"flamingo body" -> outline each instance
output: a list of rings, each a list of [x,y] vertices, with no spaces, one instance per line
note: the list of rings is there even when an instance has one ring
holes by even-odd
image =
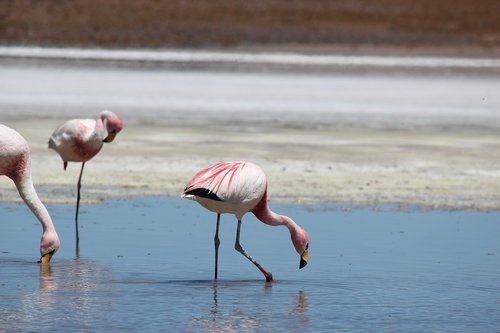
[[[6,126],[0,124],[0,175],[4,175],[12,179],[16,186],[21,197],[40,222],[43,230],[40,246],[41,262],[49,262],[52,256],[58,249],[60,245],[60,241],[52,220],[46,208],[40,200],[33,186],[31,174],[31,162],[29,145],[23,137],[16,131]]]
[[[237,162],[226,162],[213,165],[198,172],[189,183],[185,186],[182,197],[196,201],[209,210],[218,213],[216,234],[214,238],[216,255],[215,263],[216,267],[215,278],[217,280],[217,261],[219,241],[218,235],[220,214],[229,213],[235,215],[238,221],[235,249],[241,253],[257,266],[265,276],[267,281],[272,281],[272,275],[266,271],[250,256],[244,251],[239,242],[242,217],[248,212],[252,212],[263,223],[274,226],[286,226],[290,232],[292,242],[296,250],[301,256],[300,269],[307,265],[308,257],[309,236],[306,231],[287,216],[276,214],[269,209],[267,202],[267,182],[265,174],[260,167],[252,163],[239,161]]]
[[[198,172],[190,182],[185,186],[183,197],[194,200],[210,211],[222,214],[227,213],[234,214],[238,220],[242,218],[244,214],[252,210],[262,198],[266,191],[267,185],[266,176],[260,167],[254,164],[246,162],[232,162],[228,163],[219,163]]]
[[[49,140],[49,147],[57,151],[64,161],[79,162],[84,162],[89,160],[97,154],[101,149],[103,145],[103,141],[104,137],[102,132],[98,128],[96,131],[96,121],[91,119],[74,119],[68,121],[56,129]]]
[[[73,119],[66,122],[55,129],[49,140],[49,148],[54,149],[61,157],[66,165],[69,162],[86,162],[95,156],[101,149],[104,142],[111,142],[116,134],[123,128],[123,122],[117,115],[110,111],[101,111],[97,120],[89,119]]]

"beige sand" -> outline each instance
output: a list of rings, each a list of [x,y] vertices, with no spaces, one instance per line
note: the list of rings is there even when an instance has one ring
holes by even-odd
[[[82,202],[96,202],[111,198],[156,195],[176,196],[180,194],[184,185],[200,168],[221,160],[250,160],[261,165],[268,175],[270,197],[271,201],[312,202],[334,202],[354,204],[376,204],[379,208],[386,204],[398,204],[403,208],[409,207],[478,210],[500,210],[500,132],[493,129],[478,128],[422,128],[396,129],[322,125],[307,126],[273,123],[224,124],[207,122],[200,124],[185,123],[149,124],[137,120],[128,123],[114,142],[105,146],[98,156],[86,164],[82,190]],[[63,171],[62,162],[55,152],[47,148],[48,130],[56,127],[60,121],[56,119],[18,120],[9,121],[8,126],[20,129],[31,145],[34,182],[43,201],[54,203],[74,203],[76,195],[76,182],[80,168],[80,164],[70,163],[67,171]],[[2,201],[19,200],[12,182],[1,176],[0,187]]]

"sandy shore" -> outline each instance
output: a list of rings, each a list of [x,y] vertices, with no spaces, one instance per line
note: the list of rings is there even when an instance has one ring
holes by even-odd
[[[249,159],[261,165],[268,174],[271,201],[334,202],[354,204],[399,204],[405,207],[487,210],[500,210],[500,133],[496,131],[459,129],[449,130],[363,129],[322,126],[318,128],[288,127],[258,124],[241,126],[225,126],[218,123],[198,125],[188,124],[147,124],[132,121],[113,143],[105,146],[99,156],[87,164],[84,176],[83,197],[84,202],[94,202],[110,198],[151,195],[178,196],[183,186],[199,168],[216,161]],[[32,145],[33,177],[40,196],[47,202],[73,203],[75,199],[75,184],[79,170],[79,164],[71,164],[65,173],[62,168],[62,162],[54,152],[46,148],[47,128],[54,128],[59,122],[54,119],[9,121],[10,126],[20,129]],[[2,200],[18,200],[16,192],[9,180],[3,177],[0,183]]]
[[[3,95],[0,99],[0,111],[3,123],[18,130],[30,143],[32,150],[33,179],[42,201],[54,203],[74,203],[79,165],[74,163],[63,172],[62,162],[55,152],[47,148],[47,140],[54,128],[69,117],[95,115],[104,107],[112,109],[125,119],[125,128],[113,143],[105,145],[101,153],[86,165],[81,199],[86,203],[132,196],[179,195],[184,185],[200,168],[222,160],[247,160],[259,163],[268,175],[270,201],[313,202],[335,202],[345,204],[373,204],[381,208],[386,204],[431,209],[500,210],[500,127],[496,89],[499,82],[497,75],[442,74],[431,76],[375,73],[347,75],[343,73],[311,76],[307,74],[265,73],[258,74],[182,71],[119,68],[115,70],[48,65],[18,65],[0,66]],[[11,180],[0,176],[0,198],[4,201],[20,201]]]

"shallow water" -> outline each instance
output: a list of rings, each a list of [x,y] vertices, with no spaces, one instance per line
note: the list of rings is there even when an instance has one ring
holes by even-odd
[[[64,243],[49,266],[36,264],[41,228],[26,207],[20,204],[0,203],[0,332],[28,332],[32,331],[79,332],[179,331],[184,332],[396,332],[494,332],[500,330],[500,241],[500,213],[432,212],[374,212],[368,209],[357,209],[347,212],[336,206],[320,205],[309,206],[271,203],[274,210],[292,217],[309,231],[311,238],[309,266],[299,271],[299,256],[294,251],[285,228],[265,226],[249,215],[245,216],[241,240],[243,247],[274,275],[276,282],[266,283],[259,271],[233,248],[236,226],[233,216],[222,218],[218,285],[213,283],[213,238],[216,216],[193,202],[176,198],[148,198],[105,202],[101,205],[83,205],[81,209],[80,256],[75,259],[73,209],[71,205],[48,206]]]

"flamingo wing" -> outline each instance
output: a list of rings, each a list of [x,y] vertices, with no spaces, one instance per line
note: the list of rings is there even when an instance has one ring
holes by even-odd
[[[223,163],[219,163],[204,169],[198,172],[189,183],[185,186],[183,194],[186,195],[193,195],[219,201],[224,201],[231,197],[231,191],[234,191],[234,179],[245,165],[245,162],[225,162]]]
[[[95,127],[95,121],[91,119],[72,119],[59,126],[53,133],[50,139],[49,144],[56,146],[71,142],[78,138],[85,138],[92,132]]]

